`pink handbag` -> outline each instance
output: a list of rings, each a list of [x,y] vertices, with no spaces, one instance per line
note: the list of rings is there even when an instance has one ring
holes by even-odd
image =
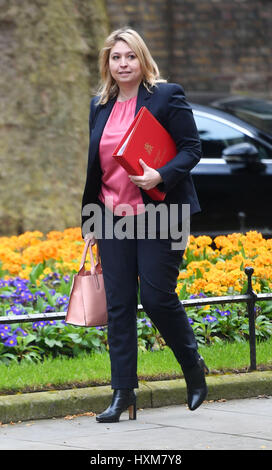
[[[86,326],[90,327],[107,325],[108,319],[106,297],[100,257],[99,255],[98,244],[97,245],[97,261],[95,265],[91,244],[90,246],[91,238],[89,238],[85,244],[84,250],[79,271],[74,276],[71,288],[65,322],[71,324],[79,326]],[[88,247],[90,252],[91,268],[90,272],[85,270],[85,264]]]

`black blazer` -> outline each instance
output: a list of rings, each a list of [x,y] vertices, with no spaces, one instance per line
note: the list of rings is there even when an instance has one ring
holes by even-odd
[[[174,203],[178,204],[179,221],[182,221],[182,204],[190,204],[190,215],[201,211],[190,171],[199,161],[201,157],[201,144],[191,108],[186,100],[183,89],[180,85],[173,83],[159,83],[153,87],[151,94],[141,82],[138,91],[135,116],[142,106],[146,106],[170,134],[176,143],[177,155],[169,162],[158,170],[163,180],[157,187],[167,192],[164,202],[168,205]],[[103,130],[115,102],[116,98],[111,99],[104,105],[97,105],[98,97],[91,99],[89,119],[90,136],[86,182],[82,200],[82,210],[88,203],[97,203],[101,185],[101,172],[99,153],[99,145]],[[140,188],[144,204],[152,203],[156,205],[161,201],[154,201]],[[91,216],[85,208],[85,216],[82,212],[82,225]]]

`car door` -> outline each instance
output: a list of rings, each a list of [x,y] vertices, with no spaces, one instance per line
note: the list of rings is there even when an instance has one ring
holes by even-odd
[[[202,212],[194,217],[191,230],[196,232],[217,234],[243,230],[260,230],[264,233],[271,233],[272,227],[271,207],[272,203],[272,160],[270,151],[263,143],[256,139],[251,131],[221,117],[202,111],[194,110],[194,116],[202,144],[203,158],[193,170],[192,174],[202,208]],[[253,143],[258,151],[258,158],[262,165],[251,166],[246,164],[238,166],[234,163],[225,160],[222,155],[223,150],[232,145],[245,142]]]

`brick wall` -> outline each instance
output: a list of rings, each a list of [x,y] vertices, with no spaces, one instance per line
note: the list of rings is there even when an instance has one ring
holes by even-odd
[[[272,95],[272,0],[105,0],[108,12],[111,29],[115,29],[125,25],[129,25],[137,30],[144,38],[160,68],[162,75],[170,81],[176,81],[182,84],[187,91],[202,92],[248,92],[265,96]]]

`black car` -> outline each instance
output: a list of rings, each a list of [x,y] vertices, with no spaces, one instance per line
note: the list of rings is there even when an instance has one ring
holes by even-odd
[[[194,216],[191,228],[192,234],[207,234],[214,235],[239,231],[256,230],[260,231],[265,235],[272,234],[272,134],[269,130],[269,116],[265,118],[265,129],[259,124],[253,125],[251,113],[246,121],[235,115],[237,109],[231,113],[218,109],[223,104],[219,102],[215,103],[214,107],[191,103],[202,145],[203,157],[198,164],[192,171],[193,178],[199,197],[202,212]],[[272,115],[272,105],[271,103],[270,118],[270,124]]]

